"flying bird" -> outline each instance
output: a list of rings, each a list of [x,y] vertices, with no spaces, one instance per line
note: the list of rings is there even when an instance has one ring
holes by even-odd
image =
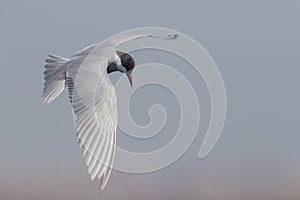
[[[158,36],[146,33],[144,34],[127,34],[119,36],[114,36],[96,44],[91,45],[76,53],[69,59],[53,55],[50,55],[46,60],[44,75],[45,81],[42,96],[43,103],[50,103],[66,88],[68,92],[70,102],[73,112],[73,117],[77,131],[76,135],[92,181],[96,178],[100,179],[100,185],[99,190],[102,191],[106,185],[111,172],[115,152],[117,121],[117,101],[114,87],[109,78],[108,74],[114,72],[120,72],[126,74],[132,87],[132,73],[135,66],[135,61],[130,55],[117,49],[118,46],[129,41],[144,38],[152,38],[168,40],[177,38],[177,34]]]

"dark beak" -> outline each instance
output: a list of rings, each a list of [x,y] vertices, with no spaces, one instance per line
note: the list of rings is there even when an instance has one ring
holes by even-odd
[[[131,87],[133,87],[132,78],[132,71],[128,71],[127,73],[126,71],[126,74],[130,83]]]

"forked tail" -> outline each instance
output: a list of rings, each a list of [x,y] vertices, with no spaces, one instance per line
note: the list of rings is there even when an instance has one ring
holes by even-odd
[[[66,67],[64,64],[69,60],[65,58],[59,57],[54,55],[50,55],[48,56],[50,57],[45,60],[46,62],[44,74],[44,80],[45,80],[42,97],[42,102],[45,103],[49,103],[53,101],[64,89],[65,85],[65,79]]]

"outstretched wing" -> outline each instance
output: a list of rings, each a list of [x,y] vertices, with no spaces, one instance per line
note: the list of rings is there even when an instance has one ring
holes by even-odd
[[[120,33],[122,34],[117,34],[111,37],[104,41],[103,40],[103,45],[105,42],[105,44],[116,47],[117,46],[121,45],[121,44],[129,41],[132,40],[144,38],[148,38],[147,37],[159,39],[169,40],[177,38],[179,36],[176,34],[172,34],[160,36],[155,35],[147,33],[139,33],[141,34],[133,33]]]
[[[116,137],[117,118],[116,97],[114,88],[106,72],[108,60],[106,57],[96,56],[86,56],[85,54],[84,59],[79,57],[75,58],[73,62],[70,62],[69,71],[67,74],[66,81],[71,105],[73,109],[74,119],[77,130],[77,137],[92,181],[96,178],[101,178],[100,190],[104,189],[111,171],[115,151]]]

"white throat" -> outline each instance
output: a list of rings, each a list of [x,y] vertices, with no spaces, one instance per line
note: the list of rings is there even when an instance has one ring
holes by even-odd
[[[126,69],[122,64],[122,63],[120,58],[117,54],[114,60],[115,64],[116,62],[116,66],[118,70],[119,71],[120,71],[124,73],[128,72],[127,71]]]

